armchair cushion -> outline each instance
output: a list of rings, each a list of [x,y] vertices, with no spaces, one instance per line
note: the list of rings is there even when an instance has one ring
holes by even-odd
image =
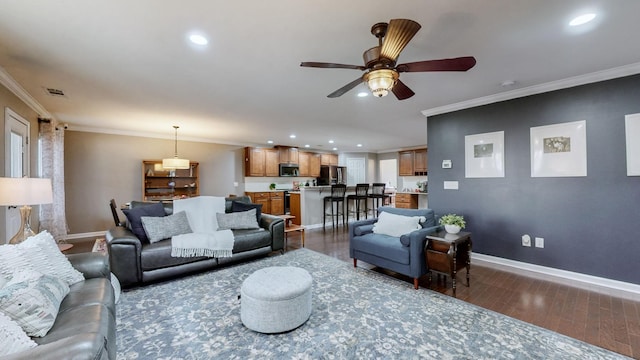
[[[146,233],[141,220],[141,217],[145,216],[150,217],[164,217],[166,214],[162,203],[157,203],[153,204],[140,206],[134,208],[128,209],[122,209],[123,213],[126,215],[130,229],[141,241],[145,242],[149,242],[149,240]]]
[[[395,237],[399,237],[403,235],[422,228],[420,223],[426,220],[424,216],[409,216],[399,215],[388,212],[383,212],[379,214],[378,221],[373,225],[373,233],[387,235]]]

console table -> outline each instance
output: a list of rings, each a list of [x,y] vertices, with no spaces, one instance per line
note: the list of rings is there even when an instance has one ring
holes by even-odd
[[[427,241],[425,248],[425,252],[426,262],[429,269],[429,282],[431,282],[432,271],[447,276],[451,276],[452,280],[453,296],[456,297],[456,275],[458,270],[466,267],[466,274],[467,286],[470,286],[469,277],[471,252],[472,246],[471,233],[467,232],[461,232],[457,234],[450,234],[443,230],[426,237]]]

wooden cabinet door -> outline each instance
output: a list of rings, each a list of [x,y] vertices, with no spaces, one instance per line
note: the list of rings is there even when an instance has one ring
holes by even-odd
[[[414,165],[414,151],[403,151],[399,153],[399,176],[414,176],[414,171],[413,167]]]
[[[251,198],[252,203],[259,204],[263,205],[262,206],[262,212],[265,213],[269,213],[271,212],[270,205],[270,193],[268,192],[245,192],[245,194]]]
[[[309,164],[309,175],[307,176],[314,177],[320,177],[321,155],[319,154],[313,153],[310,155]]]
[[[298,158],[298,150],[297,148],[289,147],[279,147],[280,161],[280,163],[297,164],[298,164],[299,159]]]
[[[415,175],[426,175],[427,171],[427,149],[422,149],[418,150],[414,150],[414,171]]]
[[[300,193],[291,193],[290,196],[290,214],[295,217],[295,218],[291,220],[293,224],[300,225],[302,224],[301,219],[302,216],[300,202]]]
[[[325,154],[321,154],[321,165],[338,165],[338,156],[337,154],[333,154],[327,153]]]
[[[312,154],[307,152],[302,152],[302,151],[298,153],[299,175],[300,176],[304,177],[311,176],[310,173],[310,159]]]
[[[279,151],[275,149],[264,149],[265,155],[265,176],[274,177],[279,176]]]
[[[263,149],[257,148],[249,148],[248,146],[245,150],[245,176],[265,176],[265,153]]]
[[[285,211],[284,210],[284,193],[282,192],[272,192],[270,195],[270,214],[275,215],[283,215]]]

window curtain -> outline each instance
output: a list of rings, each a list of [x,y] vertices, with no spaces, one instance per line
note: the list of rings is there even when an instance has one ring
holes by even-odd
[[[52,181],[53,199],[53,204],[43,204],[39,206],[40,230],[48,230],[58,242],[64,242],[68,231],[65,210],[64,167],[64,131],[63,127],[57,127],[54,120],[41,120],[39,123],[39,134],[41,166],[41,178],[50,178]]]

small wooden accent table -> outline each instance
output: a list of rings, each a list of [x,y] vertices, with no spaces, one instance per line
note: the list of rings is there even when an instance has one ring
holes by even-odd
[[[61,252],[64,252],[70,249],[74,246],[73,244],[65,243],[58,243],[58,246]]]
[[[470,286],[469,277],[471,252],[472,248],[471,233],[467,232],[461,232],[457,234],[448,234],[445,230],[427,236],[427,242],[425,248],[425,254],[427,265],[429,269],[429,282],[431,282],[431,273],[434,272],[447,276],[451,276],[452,280],[453,296],[456,297],[456,275],[458,270],[466,267],[466,274],[467,286]]]
[[[291,221],[296,218],[294,217],[296,216],[285,214],[287,215],[279,215],[279,217],[284,219],[285,225],[285,249],[286,247],[288,233],[293,231],[297,231],[301,232],[301,239],[302,247],[304,247],[305,239],[305,230],[304,226],[295,224]]]

